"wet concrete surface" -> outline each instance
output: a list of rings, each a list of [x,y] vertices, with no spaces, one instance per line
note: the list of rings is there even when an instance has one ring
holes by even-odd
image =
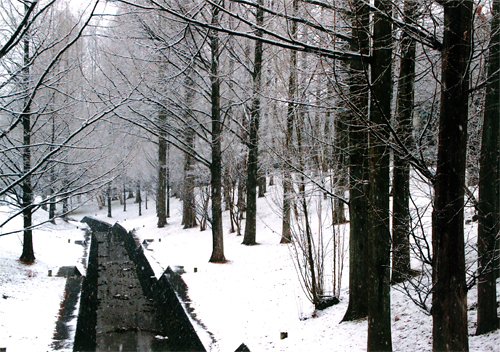
[[[91,243],[86,274],[83,283],[73,350],[78,351],[206,351],[187,314],[189,303],[185,308],[179,299],[187,295],[187,286],[179,284],[180,276],[169,268],[161,277],[157,279],[136,237],[118,224],[113,226],[95,219],[85,217],[82,221],[90,226]],[[180,289],[181,294],[175,292],[175,288]]]
[[[51,346],[54,350],[60,350],[70,348],[74,344],[70,339],[71,331],[70,322],[75,318],[75,314],[81,288],[82,281],[83,281],[81,277],[71,277],[66,280],[64,298],[61,304],[60,310],[53,339],[54,340]]]
[[[95,232],[95,239],[98,243],[97,313],[96,320],[96,351],[170,351],[168,340],[162,336],[162,329],[156,318],[157,313],[154,301],[145,296],[138,277],[136,265],[129,257],[124,244],[120,237],[109,230],[108,232]]]

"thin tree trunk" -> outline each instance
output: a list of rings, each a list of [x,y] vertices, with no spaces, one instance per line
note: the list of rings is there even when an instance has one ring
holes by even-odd
[[[50,174],[49,181],[50,179],[49,193],[50,197],[49,202],[49,219],[51,223],[55,224],[56,223],[55,219],[56,209],[55,188],[56,178],[54,167],[49,170]],[[55,114],[52,114],[51,119],[52,124],[51,139],[51,143],[50,152],[55,148],[56,138]]]
[[[63,195],[62,202],[62,219],[66,219],[69,212],[69,191],[67,175],[68,173],[67,168],[65,165],[63,168],[63,179],[62,184],[63,182],[63,188],[62,188],[64,196]]]
[[[283,168],[284,175],[283,178],[283,208],[282,231],[282,235],[280,243],[289,243],[292,241],[291,230],[291,205],[294,192],[291,171],[293,139],[293,128],[295,121],[297,92],[298,88],[297,67],[297,51],[290,51],[289,66],[290,75],[289,77],[288,96],[287,119],[285,135],[285,162]],[[297,38],[298,25],[296,21],[292,21],[290,25],[290,34],[293,39]],[[298,0],[293,0],[292,6],[294,16],[298,11]]]
[[[478,282],[477,323],[476,335],[483,334],[499,329],[499,320],[497,314],[495,261],[496,237],[500,229],[500,206],[497,191],[499,160],[499,148],[498,150],[500,121],[500,72],[500,18],[500,0],[494,0],[492,7],[491,39],[489,51],[488,72],[488,79],[482,135],[482,143],[480,155],[479,178],[478,223],[478,271],[480,276]]]
[[[126,200],[126,187],[124,182],[123,187],[123,210],[125,213],[127,209],[126,208],[127,203]]]
[[[230,228],[229,233],[235,233],[234,214],[234,197],[233,199],[235,185],[232,180],[228,169],[226,168],[224,173],[223,182],[224,184],[223,191],[225,207],[226,210],[229,211],[230,224]]]
[[[244,218],[244,214],[246,210],[246,203],[245,199],[246,191],[246,183],[242,175],[241,171],[239,174],[238,172],[238,185],[237,189],[238,193],[237,198],[237,205],[238,211],[240,215],[240,220]],[[240,165],[240,170],[241,170],[245,169],[246,163],[247,162],[243,162],[243,165]],[[238,233],[239,236],[242,233]]]
[[[391,23],[376,11],[373,16],[373,48],[371,70],[371,81],[372,89],[370,109],[370,122],[377,133],[384,141],[379,140],[370,135],[369,145],[370,213],[369,217],[370,225],[368,233],[368,320],[368,351],[392,351],[390,303],[390,261],[391,239],[389,227],[389,180],[389,162],[390,154],[387,145],[383,142],[388,140],[389,135],[384,127],[385,123],[390,120],[391,113],[392,83],[392,36]],[[382,13],[391,15],[392,11],[392,3],[388,0],[375,0],[374,4]]]
[[[311,287],[312,303],[316,308],[320,302],[320,298],[319,296],[321,292],[319,292],[318,281],[320,278],[316,276],[316,268],[314,256],[313,242],[312,237],[311,229],[309,221],[309,217],[307,201],[304,192],[301,192],[301,201],[304,214],[305,228],[306,241],[307,249],[307,254],[305,254],[307,262],[307,267],[303,269],[306,270],[308,266],[309,270],[309,274],[311,278]]]
[[[158,119],[159,128],[158,147],[158,172],[157,205],[157,218],[158,216],[157,227],[162,228],[167,225],[166,210],[166,162],[167,147],[166,132],[166,126],[167,114],[164,107],[159,106]]]
[[[364,318],[368,315],[368,307],[366,298],[367,286],[367,257],[368,187],[367,156],[368,136],[362,119],[366,119],[368,114],[368,92],[365,72],[366,68],[362,61],[358,60],[350,63],[350,86],[349,98],[355,109],[351,109],[350,113],[349,146],[349,209],[350,225],[349,248],[349,304],[342,321],[351,321]],[[368,34],[369,22],[369,10],[362,0],[354,1],[352,12],[354,15],[352,20],[353,28],[351,47],[352,51],[359,51],[363,54],[368,54],[369,48],[369,38]]]
[[[261,109],[260,96],[262,81],[262,67],[263,45],[262,41],[256,39],[255,44],[253,79],[253,98],[251,112],[251,117],[249,129],[249,149],[247,169],[247,185],[246,189],[247,195],[247,213],[244,237],[243,242],[244,245],[256,245],[256,227],[257,205],[258,169],[258,135]],[[264,13],[262,8],[263,4],[263,0],[256,0],[259,5],[256,11],[256,23],[259,28],[263,26]],[[262,37],[262,30],[258,29],[254,32],[257,37]]]
[[[49,197],[50,195],[49,204],[49,220],[54,224],[56,223],[55,219],[56,215],[56,197],[54,187],[55,187],[56,177],[54,169],[50,169],[50,178]]]
[[[51,222],[51,223],[55,224],[56,209],[56,205],[55,194],[52,184],[49,191],[50,196],[49,205],[49,218]],[[51,178],[53,177],[51,174]],[[52,169],[51,172],[52,174]]]
[[[167,157],[166,178],[166,217],[169,218],[170,216],[170,145],[168,139],[167,141]]]
[[[441,100],[439,127],[439,137],[435,189],[434,208],[432,222],[433,268],[433,304],[432,308],[433,326],[433,349],[437,351],[468,351],[466,266],[465,265],[464,242],[464,193],[466,162],[469,74],[468,70],[471,41],[471,32],[473,2],[469,0],[444,1],[444,29],[442,59]]]
[[[213,29],[210,33],[211,63],[211,70],[210,74],[211,86],[211,95],[212,143],[211,147],[212,155],[212,160],[210,168],[211,174],[212,223],[212,232],[213,248],[211,257],[209,261],[213,263],[222,263],[226,262],[224,254],[222,216],[222,181],[221,148],[222,126],[220,112],[220,95],[219,58],[220,48],[218,32]],[[219,26],[219,10],[216,6],[212,6],[212,25]]]
[[[410,232],[410,212],[409,208],[410,192],[410,165],[405,157],[395,153],[394,157],[393,180],[393,213],[392,217],[393,253],[392,282],[397,283],[406,280],[411,271],[409,238]],[[412,134],[412,123],[414,99],[415,64],[416,42],[407,32],[403,32],[401,44],[402,49],[397,99],[396,131],[406,148],[411,150],[413,145]],[[404,0],[404,21],[410,25],[414,24],[418,3],[414,0]]]
[[[345,199],[345,191],[347,184],[347,174],[344,170],[346,163],[346,151],[348,142],[347,137],[347,127],[346,120],[347,118],[346,113],[340,113],[335,121],[335,145],[336,149],[335,151],[336,161],[334,171],[335,169],[335,185],[334,183],[335,193],[339,198],[335,198],[334,202],[334,209],[332,223],[335,224],[344,224],[346,221],[344,203],[340,198]]]
[[[138,215],[141,216],[142,216],[142,204],[141,187],[141,183],[139,180],[137,183],[136,199],[138,204]]]
[[[184,176],[183,199],[183,211],[182,224],[184,225],[184,229],[192,228],[197,226],[196,217],[196,207],[194,190],[195,188],[193,165],[194,141],[194,132],[191,125],[192,118],[191,115],[191,105],[193,104],[194,94],[194,82],[191,76],[192,72],[189,69],[184,79],[185,85],[185,102],[186,110],[184,116],[185,125],[184,128],[185,145],[190,149],[184,155]]]
[[[112,212],[111,195],[111,186],[109,185],[107,189],[106,195],[107,199],[107,216],[108,218],[112,218]]]

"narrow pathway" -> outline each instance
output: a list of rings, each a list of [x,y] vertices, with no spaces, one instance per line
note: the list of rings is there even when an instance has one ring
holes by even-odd
[[[155,318],[156,314],[154,303],[144,295],[136,270],[134,262],[129,258],[123,242],[111,231],[106,232],[95,232],[98,245],[97,313],[96,326],[96,351],[169,351],[168,340],[162,338],[160,325]]]

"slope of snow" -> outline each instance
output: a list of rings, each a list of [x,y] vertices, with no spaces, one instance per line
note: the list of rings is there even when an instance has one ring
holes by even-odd
[[[61,302],[64,297],[66,278],[56,277],[58,269],[62,266],[72,266],[81,265],[81,260],[84,252],[82,246],[74,243],[75,240],[83,240],[84,234],[79,223],[70,222],[68,223],[58,220],[56,225],[48,224],[34,231],[33,237],[36,262],[32,265],[21,264],[18,260],[22,252],[22,234],[14,234],[0,237],[0,347],[6,347],[8,352],[23,351],[50,351]],[[1,207],[0,215],[9,210]],[[19,224],[12,223],[7,225],[12,228]],[[48,276],[48,270],[52,270],[52,277]],[[36,216],[44,216],[43,212],[39,212]],[[5,232],[9,229],[1,229]]]
[[[189,294],[196,316],[213,336],[213,341],[206,346],[212,351],[233,351],[243,342],[253,351],[366,351],[367,321],[340,323],[347,307],[348,258],[345,259],[343,282],[339,304],[316,313],[302,291],[292,258],[290,245],[279,245],[281,221],[272,210],[267,198],[258,199],[257,246],[241,246],[242,236],[228,233],[228,213],[224,213],[224,239],[226,264],[209,264],[212,242],[210,229],[201,233],[198,229],[183,230],[181,224],[181,202],[172,198],[170,223],[163,229],[157,229],[154,205],[150,202],[148,210],[143,206],[143,214],[140,218],[137,213],[137,205],[128,203],[126,212],[117,204],[113,209],[113,218],[106,218],[106,209],[98,211],[90,206],[81,207],[72,217],[79,220],[86,214],[111,223],[118,222],[128,230],[135,230],[139,238],[153,240],[146,251],[158,276],[168,266],[184,266],[183,278],[189,287]],[[7,295],[6,299],[0,298],[0,347],[7,347],[7,351],[49,351],[64,288],[65,279],[46,276],[48,268],[56,272],[59,266],[80,264],[84,248],[74,244],[74,240],[83,238],[82,224],[58,221],[57,225],[46,225],[35,231],[34,243],[37,260],[33,266],[22,266],[17,260],[21,252],[20,235],[0,236],[0,295]],[[420,310],[399,290],[393,289],[391,294],[393,350],[398,351],[432,351],[432,318]],[[470,336],[470,351],[500,351],[500,330],[484,336]],[[469,309],[469,335],[475,334],[475,310]],[[469,294],[469,308],[476,302],[476,292],[474,288]],[[473,238],[475,223],[467,226],[468,235]],[[281,332],[289,333],[286,339],[279,338]]]

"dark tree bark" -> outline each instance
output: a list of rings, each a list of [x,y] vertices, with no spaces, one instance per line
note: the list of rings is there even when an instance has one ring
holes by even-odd
[[[123,210],[125,213],[127,209],[126,208],[127,203],[126,200],[126,194],[127,196],[126,190],[126,186],[124,182],[123,187]]]
[[[468,68],[471,42],[471,30],[473,2],[469,0],[443,1],[444,13],[444,30],[442,60],[441,100],[439,126],[439,137],[432,230],[433,260],[433,304],[432,308],[433,326],[433,349],[437,351],[468,351],[467,310],[467,295],[464,244],[464,216],[463,212],[466,158],[469,78]]]
[[[185,103],[186,109],[184,117],[185,124],[184,131],[185,145],[189,148],[188,152],[184,153],[184,175],[183,198],[183,212],[182,223],[185,229],[192,228],[197,226],[196,217],[196,207],[194,190],[195,188],[195,180],[193,168],[194,140],[194,133],[190,121],[192,121],[191,113],[191,107],[194,97],[194,82],[190,75],[191,71],[188,69],[188,73],[185,77]]]
[[[368,93],[366,77],[366,63],[360,60],[350,62],[350,72],[349,97],[351,106],[349,124],[349,187],[350,201],[349,206],[350,226],[349,249],[349,304],[342,321],[351,321],[364,318],[368,315],[368,307],[366,298],[367,286],[367,263],[366,258],[367,254],[368,210],[368,174],[367,155],[368,137],[365,125],[362,121],[368,117]],[[351,10],[353,14],[352,23],[353,27],[352,34],[351,50],[360,52],[367,55],[369,51],[369,9],[361,0],[353,1]]]
[[[63,198],[62,199],[62,219],[66,219],[69,212],[69,205],[70,197],[68,192],[69,190],[69,182],[67,177],[68,173],[67,168],[66,166],[63,166],[63,170],[62,174],[63,176],[62,182],[63,186],[62,190],[63,194],[65,194]]]
[[[170,216],[170,166],[170,145],[168,141],[167,142],[167,156],[166,177],[166,217],[169,218]]]
[[[334,169],[335,187],[335,194],[339,198],[335,198],[333,203],[334,207],[332,223],[335,224],[342,224],[346,223],[345,210],[344,204],[345,192],[348,183],[347,178],[347,174],[345,171],[345,167],[347,163],[346,153],[348,144],[348,137],[347,132],[348,126],[346,122],[348,118],[349,113],[348,110],[344,113],[340,113],[335,120],[335,140],[334,138],[335,149],[334,154],[336,157]]]
[[[56,173],[52,167],[49,172],[51,173],[49,178],[50,182],[49,191],[49,219],[51,223],[55,224],[56,208],[55,189],[56,177]],[[52,127],[51,136],[51,142],[50,151],[54,150],[53,149],[56,144],[56,124],[55,120],[56,114],[52,114],[51,119],[51,129]]]
[[[112,209],[111,192],[111,186],[109,185],[106,192],[107,204],[107,216],[108,218],[112,218]]]
[[[240,215],[240,220],[244,218],[244,214],[246,211],[246,183],[243,174],[243,172],[238,173],[237,198],[237,205],[238,211]],[[239,165],[240,169],[240,170],[244,170],[246,165],[246,160],[241,164],[243,165]],[[239,236],[242,233],[238,233]]]
[[[234,209],[234,199],[233,197],[234,193],[234,189],[236,185],[233,181],[230,174],[230,173],[227,167],[224,172],[223,181],[224,186],[223,189],[224,202],[226,211],[229,211],[230,224],[230,228],[229,232],[232,233],[236,232],[235,228]]]
[[[139,192],[138,193],[138,189],[140,192],[140,187],[136,185],[136,188],[135,201],[134,201],[136,204],[141,202],[142,200],[141,201],[141,196]],[[140,182],[139,180],[138,183]]]
[[[163,228],[166,224],[167,226],[166,209],[166,162],[167,141],[166,136],[166,126],[167,114],[164,108],[160,106],[158,116],[158,123],[160,128],[159,132],[158,143],[158,172],[157,205],[157,215],[158,219],[157,226],[159,228]]]
[[[260,98],[260,94],[262,83],[262,67],[263,45],[262,41],[256,39],[255,45],[253,76],[253,97],[251,111],[251,117],[249,129],[249,149],[247,169],[247,185],[246,189],[247,199],[247,214],[243,244],[246,245],[256,245],[256,226],[257,204],[258,170],[258,134],[259,128],[261,107]],[[263,26],[264,13],[262,8],[263,4],[263,0],[256,1],[260,5],[256,11],[256,23],[259,28]],[[263,36],[262,30],[258,29],[254,32],[258,38]]]
[[[283,178],[283,209],[282,230],[282,234],[280,243],[284,244],[292,242],[291,229],[291,205],[294,192],[291,171],[293,138],[293,134],[296,112],[296,102],[298,86],[297,69],[297,51],[290,51],[289,66],[290,71],[288,93],[287,119],[285,135],[285,162],[283,166],[284,177]],[[297,39],[297,21],[292,21],[290,25],[290,34],[292,38]],[[293,14],[297,14],[298,10],[298,0],[293,0]]]
[[[265,197],[265,193],[267,192],[266,176],[266,172],[263,170],[262,165],[259,165],[258,170],[258,197],[260,198]]]
[[[226,261],[224,254],[222,216],[222,176],[221,153],[221,143],[222,129],[220,109],[220,93],[219,62],[220,46],[218,32],[213,29],[210,33],[211,63],[210,79],[211,81],[211,116],[212,122],[211,141],[212,161],[210,166],[211,176],[212,226],[213,252],[209,261],[213,263],[225,263]],[[217,26],[219,23],[219,10],[216,6],[212,6],[212,25]]]
[[[138,204],[138,215],[141,216],[142,216],[142,204],[141,187],[141,183],[139,180],[137,183],[136,199]]]
[[[391,281],[397,283],[406,280],[411,271],[409,238],[410,234],[410,212],[409,208],[410,192],[410,166],[406,158],[395,152],[393,164],[393,212],[392,216],[393,258],[392,276]],[[397,97],[396,132],[407,149],[411,150],[413,145],[412,132],[414,97],[415,65],[416,42],[407,32],[403,32],[401,42],[401,51],[400,70]],[[414,24],[418,3],[414,0],[404,0],[404,21],[410,25]]]
[[[478,221],[478,270],[479,274],[478,287],[477,318],[477,327],[476,334],[484,334],[499,328],[499,320],[497,315],[495,259],[496,237],[500,229],[500,215],[499,198],[497,191],[499,160],[499,151],[498,146],[499,142],[500,114],[500,52],[499,48],[500,42],[500,0],[494,0],[492,7],[491,39],[489,51],[488,72],[488,84],[486,90],[486,97],[480,157],[479,176]]]
[[[390,261],[391,239],[389,223],[389,161],[390,155],[388,147],[384,142],[390,138],[387,129],[383,127],[390,119],[391,114],[392,82],[392,33],[391,22],[376,11],[373,15],[373,42],[371,72],[371,85],[370,124],[379,137],[377,138],[370,134],[369,147],[369,171],[370,189],[368,245],[368,340],[367,351],[392,351],[390,304]],[[375,0],[374,4],[383,14],[392,14],[392,3],[388,0]]]
[[[30,264],[34,262],[35,258],[33,246],[33,239],[31,227],[32,225],[33,199],[33,189],[30,175],[26,175],[31,169],[31,111],[29,93],[30,69],[30,46],[29,35],[23,39],[23,54],[22,85],[25,92],[23,111],[21,116],[21,120],[23,132],[22,167],[23,172],[26,176],[21,186],[22,194],[22,199],[23,233],[23,250],[20,259],[22,263]],[[25,13],[28,14],[29,8],[27,2],[25,5]]]
[[[51,199],[50,197],[49,206],[49,218],[51,222],[51,223],[55,224],[56,208],[55,192],[53,187],[51,185],[49,192]]]

